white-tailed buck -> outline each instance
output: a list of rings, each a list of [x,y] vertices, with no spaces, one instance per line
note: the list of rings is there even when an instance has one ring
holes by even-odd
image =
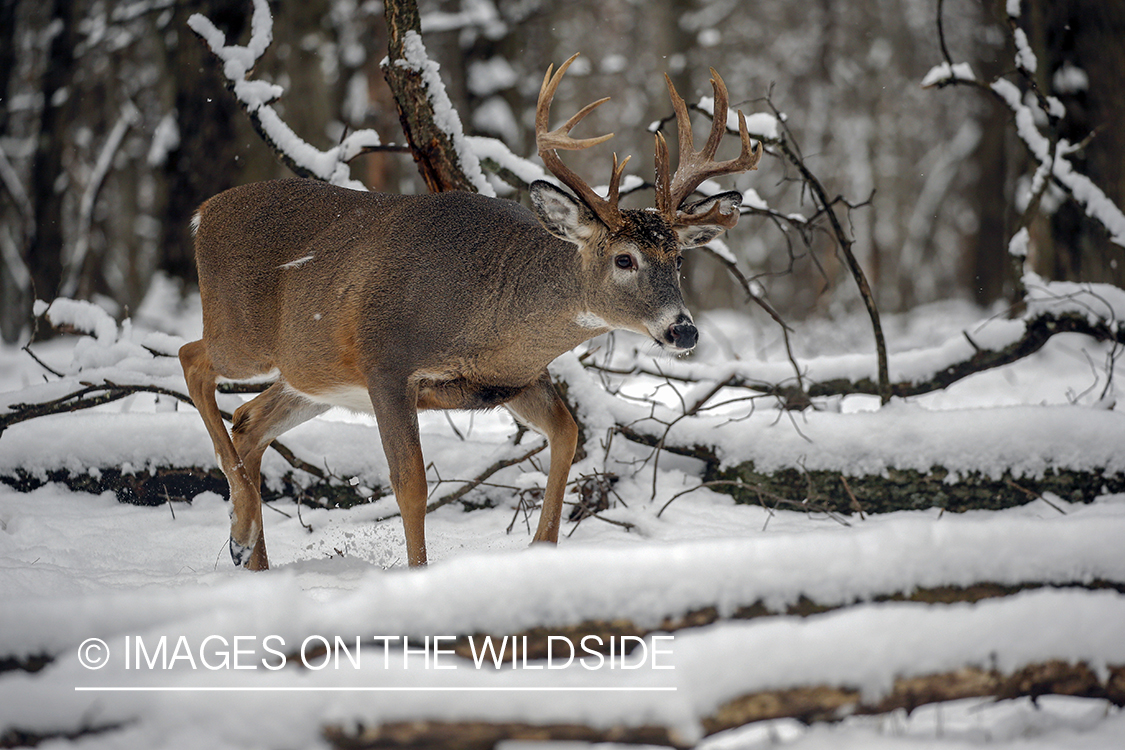
[[[277,436],[335,405],[374,413],[403,522],[409,565],[425,565],[424,522],[427,488],[416,413],[422,409],[487,409],[502,406],[547,437],[552,457],[535,541],[556,543],[565,487],[576,446],[577,426],[546,370],[549,362],[582,342],[613,329],[635,330],[675,354],[693,349],[698,333],[682,300],[678,272],[681,249],[703,244],[738,221],[741,194],[729,191],[688,204],[684,201],[706,178],[755,169],[763,149],[753,149],[740,113],[741,156],[721,163],[713,159],[726,127],[727,91],[713,69],[714,123],[704,149],[695,152],[687,107],[667,80],[678,123],[680,157],[673,177],[663,136],[657,135],[656,210],[619,209],[618,202],[623,163],[615,162],[606,199],[563,165],[555,150],[583,149],[611,138],[572,139],[569,130],[604,99],[588,105],[557,130],[548,131],[549,105],[572,57],[553,75],[549,67],[539,95],[536,120],[537,150],[551,172],[578,197],[540,180],[529,188],[534,212],[514,202],[461,192],[411,196],[357,192],[302,178],[259,183],[233,188],[204,202],[194,217],[195,243],[203,311],[203,339],[184,345],[179,354],[192,400],[203,417],[229,485],[232,500],[230,550],[235,563],[255,570],[268,568],[260,502],[260,464],[264,450]],[[272,373],[277,382],[236,410],[229,435],[215,403],[218,378],[245,379]]]

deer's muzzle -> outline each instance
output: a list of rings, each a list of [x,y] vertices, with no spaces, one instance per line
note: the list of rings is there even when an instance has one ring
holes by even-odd
[[[672,348],[679,351],[687,351],[693,349],[698,339],[698,332],[692,321],[687,315],[681,314],[672,325],[667,328],[663,335],[664,342]]]

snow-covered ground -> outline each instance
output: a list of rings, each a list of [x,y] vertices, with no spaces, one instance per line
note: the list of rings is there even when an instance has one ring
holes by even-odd
[[[536,518],[517,506],[515,488],[541,485],[544,473],[525,464],[496,474],[480,496],[494,506],[470,512],[453,503],[427,520],[430,568],[406,570],[402,530],[391,498],[348,510],[301,509],[283,500],[264,512],[272,570],[256,575],[232,568],[227,549],[227,505],[208,492],[190,502],[142,508],[50,485],[22,494],[0,485],[0,657],[55,656],[40,673],[0,672],[0,733],[13,728],[43,736],[111,725],[118,728],[76,740],[50,739],[42,747],[127,748],[321,747],[320,727],[405,719],[486,719],[540,723],[659,724],[698,740],[701,718],[741,693],[817,684],[849,685],[876,699],[898,677],[949,671],[968,664],[1008,671],[1032,661],[1085,661],[1096,670],[1125,663],[1125,595],[1046,587],[969,606],[870,601],[919,586],[1125,581],[1125,495],[1104,495],[1091,504],[1057,508],[1043,501],[1004,511],[955,515],[928,510],[844,519],[741,505],[705,489],[681,496],[658,514],[669,497],[698,482],[692,462],[663,457],[655,475],[646,450],[617,445],[613,506],[598,517],[565,524],[558,549],[527,549]],[[1029,360],[873,414],[869,398],[846,399],[833,411],[787,419],[760,403],[749,421],[703,423],[736,458],[801,453],[808,467],[879,469],[878,461],[961,462],[964,468],[1012,465],[1031,474],[1059,463],[1115,466],[1125,460],[1125,420],[1103,400],[1105,348],[1078,337],[1060,336]],[[792,720],[768,721],[703,740],[709,748],[1121,748],[1125,742],[1125,714],[1103,701],[1047,696],[1035,702],[970,700],[808,727]],[[9,428],[0,438],[0,468],[99,467],[175,462],[212,466],[211,448],[197,414],[140,396],[97,411],[41,418]],[[857,604],[805,619],[784,616],[728,622],[651,637],[629,659],[599,662],[591,654],[495,669],[451,656],[437,636],[509,632],[622,616],[648,628],[668,616],[714,604],[723,613],[756,601],[781,609],[803,595],[825,605]],[[112,331],[79,345],[79,361],[174,383],[175,365],[127,347],[143,340],[157,349],[169,342],[147,330],[189,338],[199,329],[197,301],[178,305],[167,289],[138,311],[134,330],[114,344]],[[433,480],[467,478],[511,450],[512,421],[502,414],[451,414],[462,440],[441,413],[423,414],[423,443]],[[386,470],[371,421],[334,413],[294,430],[283,439],[304,459],[374,485]],[[701,359],[769,372],[779,367],[773,330],[731,315],[701,316]],[[887,321],[893,351],[936,346],[974,329],[981,311],[951,303]],[[799,344],[808,359],[869,349],[862,318],[802,325]],[[0,350],[0,396],[4,403],[39,399],[57,391],[26,353]],[[36,346],[36,353],[60,371],[73,367],[74,339]],[[295,665],[322,639],[348,647],[327,664]],[[404,656],[398,636],[411,636],[413,653]],[[563,372],[578,367],[572,356],[558,363]]]

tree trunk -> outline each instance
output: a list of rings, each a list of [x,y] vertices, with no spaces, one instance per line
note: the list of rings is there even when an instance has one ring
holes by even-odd
[[[1089,177],[1116,206],[1125,198],[1125,130],[1119,124],[1125,121],[1125,49],[1119,41],[1125,37],[1125,4],[1119,0],[1073,0],[1063,3],[1032,4],[1027,18],[1029,35],[1040,59],[1041,86],[1053,92],[1052,78],[1063,66],[1085,72],[1089,84],[1084,88],[1057,92],[1068,111],[1060,126],[1060,137],[1077,144],[1095,134],[1084,149],[1069,157],[1076,169]],[[1125,285],[1125,263],[1121,262],[1123,249],[1111,243],[1102,227],[1088,218],[1081,207],[1067,200],[1048,218],[1049,237],[1040,270],[1047,278]]]
[[[416,2],[412,0],[386,0],[385,13],[388,35],[388,60],[383,69],[384,75],[393,92],[402,128],[416,163],[429,190],[435,192],[454,190],[476,192],[476,188],[462,170],[457,152],[447,133],[436,125],[434,107],[421,72],[397,63],[406,59],[406,43],[408,31],[420,35],[420,18]]]
[[[37,145],[32,163],[29,196],[35,210],[36,232],[26,241],[25,258],[33,286],[33,294],[41,299],[52,300],[58,292],[62,277],[64,253],[64,213],[65,175],[64,155],[68,148],[68,126],[74,106],[74,75],[78,62],[73,54],[79,38],[78,24],[83,15],[83,4],[66,0],[55,0],[52,13],[53,23],[58,24],[58,30],[52,38],[41,85],[42,107]],[[25,300],[25,307],[30,308],[30,300]]]
[[[246,2],[227,0],[206,0],[189,6],[174,5],[174,19],[168,27],[176,30],[175,42],[167,46],[165,63],[173,88],[171,107],[179,132],[179,145],[168,154],[163,167],[165,199],[161,232],[161,269],[174,277],[194,282],[196,273],[190,224],[193,213],[204,200],[234,185],[240,169],[237,122],[241,116],[237,102],[224,91],[224,80],[208,49],[185,25],[191,13],[199,12],[211,19],[232,38],[238,38],[247,26],[249,7]]]

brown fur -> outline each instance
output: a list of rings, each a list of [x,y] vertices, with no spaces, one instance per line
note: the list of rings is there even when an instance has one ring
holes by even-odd
[[[557,542],[563,494],[578,435],[574,421],[553,387],[545,367],[560,354],[610,328],[629,328],[676,349],[675,337],[667,333],[671,319],[695,333],[682,301],[676,268],[678,228],[650,212],[625,211],[626,225],[612,233],[580,203],[542,182],[532,189],[574,212],[560,224],[536,205],[539,216],[515,203],[466,193],[402,196],[357,192],[307,180],[282,180],[240,186],[212,198],[198,210],[196,250],[204,317],[202,340],[185,345],[180,354],[191,397],[201,412],[232,491],[231,549],[237,563],[256,569],[268,567],[261,521],[259,468],[262,453],[275,436],[338,403],[374,411],[405,529],[409,564],[425,564],[424,520],[427,491],[416,416],[418,408],[491,408],[501,404],[547,436],[552,455],[542,514],[534,541]],[[278,382],[236,412],[232,439],[222,422],[213,393],[218,378],[245,379],[277,371]],[[620,253],[637,255],[639,268],[629,272],[614,267]]]

